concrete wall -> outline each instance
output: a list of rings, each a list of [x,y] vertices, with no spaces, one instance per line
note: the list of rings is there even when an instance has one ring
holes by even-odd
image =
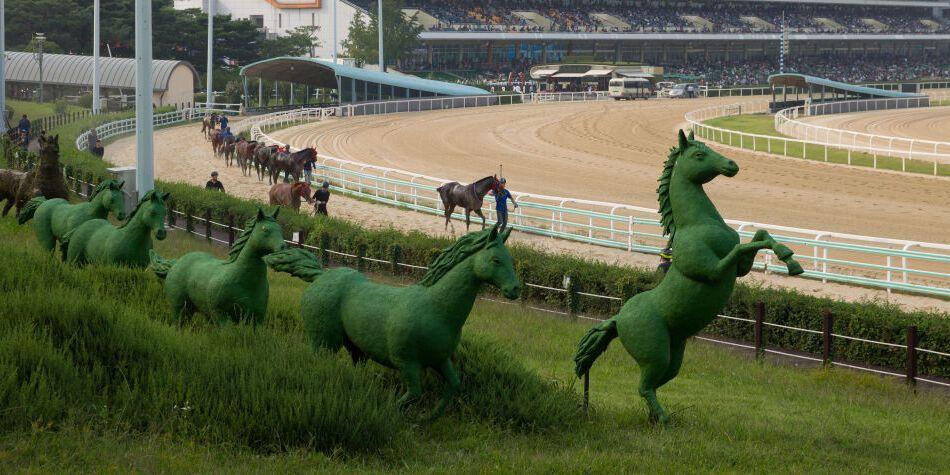
[[[181,105],[192,104],[194,101],[194,83],[196,79],[191,69],[184,65],[180,64],[174,68],[169,79],[168,89],[163,92],[155,92],[153,95],[153,102],[156,106],[171,105]]]
[[[316,48],[316,57],[328,58],[332,56],[332,34],[333,23],[332,12],[334,0],[319,0],[320,8],[294,8],[298,5],[312,4],[315,0],[175,0],[175,9],[200,8],[207,13],[208,1],[215,1],[215,13],[222,15],[228,14],[237,19],[248,19],[252,16],[259,15],[263,17],[263,26],[268,34],[284,35],[298,26],[320,26],[317,34],[321,47]],[[338,24],[338,42],[342,43],[348,33],[348,27],[357,9],[352,5],[342,0],[337,0]],[[342,57],[342,46],[338,52]]]

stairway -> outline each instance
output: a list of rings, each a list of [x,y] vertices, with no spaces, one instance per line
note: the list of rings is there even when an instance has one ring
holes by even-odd
[[[442,23],[440,20],[420,9],[414,8],[406,8],[401,11],[406,18],[411,19],[415,16],[415,23],[422,26],[426,29],[430,29],[438,26]]]
[[[605,27],[609,29],[616,28],[620,30],[626,30],[630,28],[630,24],[615,16],[605,13],[592,13],[590,16],[603,27]]]
[[[759,31],[778,31],[780,28],[758,17],[754,16],[741,16],[740,19],[742,22],[752,26],[754,30]]]
[[[528,26],[539,26],[545,30],[550,30],[553,22],[546,17],[536,12],[530,11],[513,11],[512,14],[516,17],[525,20]]]
[[[828,30],[841,31],[846,29],[842,25],[829,18],[819,17],[814,18],[816,23],[820,25],[823,29]]]

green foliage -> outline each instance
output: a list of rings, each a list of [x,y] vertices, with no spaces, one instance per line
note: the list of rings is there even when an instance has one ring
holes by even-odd
[[[67,113],[68,105],[65,99],[60,98],[55,101],[53,105],[54,112],[57,114],[62,114]]]
[[[401,64],[401,60],[407,57],[419,43],[419,36],[424,28],[402,13],[403,5],[402,0],[391,0],[383,3],[384,37],[384,46],[385,60],[387,64]],[[355,14],[350,24],[348,36],[342,43],[346,56],[354,58],[363,63],[378,64],[378,4],[374,2],[370,5],[368,22],[360,11]]]
[[[263,57],[293,56],[295,57],[308,55],[311,57],[315,56],[315,49],[320,46],[320,41],[315,37],[320,28],[319,26],[298,26],[287,35],[275,38],[264,43],[262,54]]]

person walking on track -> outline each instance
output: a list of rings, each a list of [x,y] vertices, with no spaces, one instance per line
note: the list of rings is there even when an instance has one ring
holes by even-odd
[[[497,221],[499,225],[499,231],[507,227],[508,221],[508,212],[507,201],[510,199],[516,210],[519,206],[511,194],[506,187],[507,180],[505,178],[501,178],[498,182],[497,188],[492,191],[494,195],[496,204]]]
[[[330,183],[327,181],[323,181],[321,188],[314,193],[313,197],[316,209],[315,210],[317,214],[328,216],[327,205],[330,198]]]

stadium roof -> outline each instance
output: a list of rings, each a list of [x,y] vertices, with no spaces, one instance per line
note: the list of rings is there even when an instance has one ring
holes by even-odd
[[[899,92],[849,84],[822,78],[796,73],[782,73],[770,75],[768,79],[769,84],[773,86],[780,85],[800,88],[804,89],[810,86],[818,86],[860,95],[864,95],[877,98],[900,98],[919,97],[921,94]]]
[[[44,53],[43,58],[43,80],[44,84],[75,86],[88,86],[92,84],[93,74],[93,56],[85,56]],[[108,58],[100,57],[100,85],[105,88],[135,88],[135,60],[130,58]],[[39,65],[33,53],[6,51],[6,61],[5,76],[7,81],[39,83]],[[154,91],[166,91],[169,87],[169,83],[173,70],[180,65],[188,68],[193,72],[196,83],[199,74],[190,63],[184,61],[166,60],[152,60],[152,82]]]
[[[490,94],[484,89],[447,82],[424,79],[413,76],[387,73],[350,66],[319,58],[277,57],[250,64],[241,69],[240,74],[245,77],[257,77],[318,87],[342,90],[353,85],[348,85],[344,80],[359,81],[368,84],[403,89],[409,92],[422,92],[438,96],[468,96]]]

